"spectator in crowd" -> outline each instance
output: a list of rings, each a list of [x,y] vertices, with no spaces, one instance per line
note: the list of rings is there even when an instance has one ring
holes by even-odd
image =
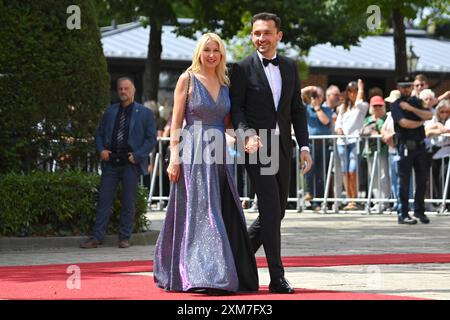
[[[433,112],[433,116],[435,111],[434,108],[437,104],[439,102],[437,98],[435,97],[435,93],[430,89],[425,89],[421,91],[418,97],[424,102],[424,105],[425,107]]]
[[[411,96],[415,96],[419,97],[420,93],[425,89],[428,89],[429,87],[429,82],[427,76],[426,76],[423,74],[417,74],[415,77],[413,85],[414,85],[413,92],[412,90]]]
[[[164,108],[163,107],[153,100],[144,103],[144,106],[148,108],[152,111],[154,115],[157,133],[157,138],[162,137],[163,132],[166,124],[166,120],[164,119],[161,111],[160,108]]]
[[[382,198],[386,199],[390,197],[390,181],[388,157],[388,145],[379,138],[370,138],[370,136],[381,134],[381,130],[386,119],[386,112],[384,99],[380,96],[373,96],[370,100],[369,116],[365,118],[363,129],[361,131],[361,135],[366,136],[365,143],[366,146],[362,155],[368,160],[368,170],[371,175],[374,166],[377,166],[375,173],[372,178],[373,193],[376,198]],[[388,206],[380,200],[371,210],[371,212],[382,213]],[[374,162],[374,155],[376,151],[378,154],[376,162]]]
[[[312,170],[306,174],[306,195],[305,199],[322,198],[324,195],[324,183],[326,175],[327,162],[329,157],[329,144],[327,139],[310,139],[310,149],[312,153],[313,161],[313,166]],[[308,122],[308,131],[310,136],[321,135],[330,135],[331,133],[330,127],[332,123],[332,116],[333,112],[331,108],[323,104],[324,98],[323,88],[316,86],[310,88],[309,94],[311,103],[306,105]],[[315,211],[320,210],[320,203],[316,201],[313,201],[312,206]]]
[[[331,134],[335,134],[335,123],[337,118],[338,108],[340,104],[341,100],[341,93],[339,88],[335,85],[330,85],[326,91],[326,98],[325,105],[332,109],[332,120],[330,126],[330,130]],[[333,192],[333,196],[336,198],[342,198],[343,182],[341,171],[340,162],[336,146],[333,139],[331,150],[333,150],[334,157],[334,161],[333,176],[330,182],[334,185],[330,188]],[[340,203],[336,201],[335,204],[339,207]],[[338,208],[335,208],[337,212]]]
[[[428,160],[424,141],[425,139],[424,121],[432,118],[432,113],[430,110],[423,108],[423,102],[415,96],[411,97],[411,93],[413,89],[412,82],[408,76],[397,80],[397,86],[402,96],[391,105],[391,110],[395,128],[396,135],[398,135],[398,144],[397,146],[400,158],[398,164],[398,168],[400,180],[400,188],[399,193],[401,205],[398,214],[398,223],[403,224],[412,225],[418,222],[409,216],[408,209],[410,178],[413,167],[415,171],[415,180],[416,184],[414,202],[414,216],[420,219],[423,224],[431,222],[425,214],[425,204],[424,200],[428,170]]]
[[[431,144],[439,147],[441,146],[439,136],[444,133],[447,133],[448,129],[445,127],[445,123],[446,123],[450,116],[450,104],[449,100],[442,100],[437,106],[433,118],[425,123],[425,129],[427,137],[433,137]]]
[[[162,116],[159,104],[152,100],[153,101],[148,101],[144,103],[144,106],[148,108],[153,112],[155,119],[157,138],[162,137],[166,121]],[[155,162],[150,160],[148,168],[148,174],[143,176],[143,183],[146,188],[150,190],[150,182],[151,174],[154,170],[154,166]],[[154,194],[159,194],[159,183],[156,183],[155,186],[156,188]],[[153,158],[158,151],[158,147],[153,150],[152,154]],[[168,194],[168,188],[168,184],[162,185],[166,188],[163,189],[167,191],[165,194]],[[154,173],[159,176],[159,170]]]
[[[395,133],[393,120],[390,111],[386,113],[386,119],[381,129],[382,141],[388,145],[388,154],[390,172],[391,190],[391,197],[397,199],[399,196],[399,182],[397,162],[399,159],[395,141]],[[389,96],[383,100],[390,104],[399,99],[401,95],[399,90],[392,90]],[[397,210],[398,202],[394,204],[393,209],[395,211]]]
[[[432,169],[432,179],[431,183],[433,188],[433,198],[441,198],[443,190],[443,180],[446,176],[441,174],[443,159],[433,159],[434,154],[443,146],[448,143],[448,138],[442,137],[441,134],[450,133],[450,129],[446,128],[445,124],[450,115],[450,104],[448,100],[442,100],[437,106],[433,118],[430,120],[425,122],[426,143],[429,157],[429,163]]]
[[[359,138],[354,136],[359,136],[359,132],[363,125],[364,119],[369,107],[368,103],[363,101],[364,93],[364,82],[359,78],[357,83],[353,81],[348,84],[345,91],[342,105],[340,106],[338,115],[335,126],[335,132],[343,137],[337,140],[337,145],[343,176],[343,180],[349,202],[343,210],[355,210],[359,208],[354,200],[357,196],[357,177],[358,155],[358,146]],[[353,137],[348,137],[350,135]]]
[[[332,121],[330,125],[331,132],[334,132],[334,127],[337,116],[337,110],[340,104],[341,100],[341,93],[339,88],[335,85],[331,85],[327,88],[326,92],[326,96],[325,105],[330,108],[332,109],[333,113],[332,117]]]
[[[373,87],[368,90],[368,96],[367,100],[370,101],[371,98],[375,96],[378,96],[383,97],[384,95],[383,90],[381,88],[377,87]]]
[[[420,97],[420,93],[425,90],[427,89],[431,89],[430,86],[428,78],[423,74],[419,74],[415,76],[414,85],[414,89],[411,96],[415,96]],[[435,106],[441,101],[443,100],[450,99],[450,90],[448,90],[441,95],[439,96],[433,101]]]

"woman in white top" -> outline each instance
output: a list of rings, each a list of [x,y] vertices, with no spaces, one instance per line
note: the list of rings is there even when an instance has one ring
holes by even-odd
[[[444,159],[433,157],[436,152],[444,146],[449,145],[449,139],[440,135],[450,133],[450,129],[446,128],[445,124],[450,115],[450,104],[448,100],[442,100],[436,107],[433,118],[425,122],[424,126],[426,135],[425,143],[428,149],[429,161],[432,171],[433,198],[441,198],[443,189],[446,170],[442,169],[442,165],[446,166]],[[421,94],[425,91],[424,89]]]
[[[359,132],[362,127],[369,107],[368,103],[363,101],[364,93],[364,82],[359,78],[357,84],[354,80],[348,84],[344,93],[344,99],[343,104],[339,107],[339,111],[335,126],[336,134],[344,136],[337,139],[337,147],[344,179],[343,179],[348,198],[353,199],[357,197],[357,171],[358,159],[357,148],[359,137],[346,137],[349,136],[359,136]],[[350,201],[344,210],[354,210],[359,209],[355,201]]]

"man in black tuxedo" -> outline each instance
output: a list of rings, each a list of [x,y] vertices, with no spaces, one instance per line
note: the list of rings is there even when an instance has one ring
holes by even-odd
[[[270,292],[279,293],[293,293],[294,289],[289,284],[284,277],[284,270],[281,258],[281,237],[280,233],[281,221],[284,216],[288,198],[292,148],[291,125],[293,125],[296,137],[301,150],[301,165],[304,173],[308,172],[313,164],[309,151],[306,111],[300,97],[300,84],[295,61],[276,54],[278,42],[283,38],[280,29],[281,21],[279,17],[270,13],[259,13],[252,17],[252,40],[257,50],[254,54],[233,65],[230,90],[232,122],[245,147],[246,155],[246,168],[258,198],[259,216],[250,227],[248,231],[255,254],[263,244],[267,260],[271,279],[269,287]],[[277,172],[268,174],[263,170],[268,168],[258,152],[256,164],[247,160],[260,148],[265,149],[272,162],[276,162]],[[261,136],[264,132],[270,132],[270,139],[262,144]]]

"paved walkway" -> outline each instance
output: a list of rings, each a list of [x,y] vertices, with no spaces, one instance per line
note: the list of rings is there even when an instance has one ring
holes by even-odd
[[[351,254],[420,253],[450,253],[450,216],[440,216],[430,213],[431,225],[418,224],[413,226],[398,225],[394,214],[374,215],[362,215],[358,213],[342,214],[320,214],[309,212],[298,213],[293,211],[287,213],[282,225],[282,256],[346,255]],[[311,268],[286,268],[286,277],[296,287],[311,289],[349,291],[387,294],[436,299],[450,299],[450,264],[404,264],[400,265],[369,265]],[[0,252],[0,266],[52,264],[73,264],[85,262],[146,260],[153,259],[154,245],[134,246],[127,249],[121,249],[114,247],[102,247],[90,250],[84,250],[77,247]],[[152,221],[152,229],[159,230],[164,218],[164,212],[150,212],[149,217]],[[264,285],[269,283],[267,268],[259,268],[260,282]],[[256,213],[245,212],[249,223],[256,218]],[[256,255],[263,256],[264,252],[260,250]]]

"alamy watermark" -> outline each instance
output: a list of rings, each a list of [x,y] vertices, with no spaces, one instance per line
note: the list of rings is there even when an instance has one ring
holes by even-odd
[[[68,278],[66,282],[66,287],[70,290],[80,290],[81,288],[81,270],[79,266],[75,265],[71,265],[67,268],[66,273],[71,274]]]
[[[377,5],[371,5],[367,7],[366,13],[369,14],[369,15],[366,21],[366,25],[369,30],[373,31],[381,27],[381,10],[379,6]]]
[[[182,129],[180,129],[170,134],[175,140],[180,141],[177,148],[178,153],[178,157],[171,157],[176,164],[188,164],[192,165],[207,164],[258,164],[261,168],[261,175],[273,175],[277,173],[279,169],[279,152],[280,136],[276,134],[274,129],[270,130],[261,129],[257,133],[262,146],[254,147],[254,152],[247,152],[244,144],[247,138],[255,137],[257,131],[251,130],[244,131],[243,129],[225,131],[231,136],[235,135],[236,139],[235,145],[231,147],[227,145],[225,137],[224,130],[213,126],[203,125],[201,121],[196,121],[192,124]],[[233,156],[228,148],[235,148],[234,154],[239,156]]]
[[[368,266],[366,270],[367,275],[366,284],[366,288],[369,290],[373,290],[378,291],[383,289],[382,276],[381,270],[380,267],[376,266]]]
[[[75,5],[71,5],[67,7],[66,13],[71,15],[67,18],[66,23],[66,25],[69,30],[72,30],[77,29],[77,30],[81,29],[81,10],[79,6]]]

